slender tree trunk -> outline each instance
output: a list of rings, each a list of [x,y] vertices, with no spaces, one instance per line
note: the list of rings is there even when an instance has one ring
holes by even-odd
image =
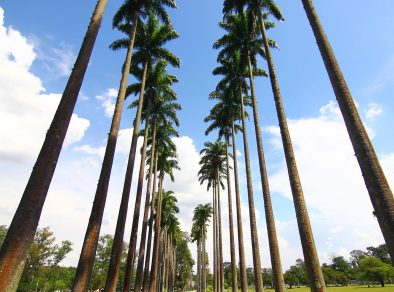
[[[269,243],[271,262],[273,274],[273,279],[275,290],[277,292],[285,292],[285,286],[282,269],[279,248],[276,231],[275,222],[272,206],[271,198],[267,173],[262,140],[260,123],[254,84],[252,67],[249,56],[248,61],[248,67],[250,84],[252,99],[253,114],[254,118],[255,133],[256,137],[260,171],[261,182],[262,186],[266,220]]]
[[[23,271],[27,256],[30,250],[49,188],[57,163],[72,115],[84,77],[107,4],[107,0],[98,0],[94,10],[77,58],[61,99],[46,136],[21,199],[1,248],[0,253],[0,291],[16,291]]]
[[[228,152],[229,138],[227,134],[225,138],[226,140],[226,162],[227,180],[228,198],[229,218],[230,240],[230,250],[231,260],[232,282],[232,292],[238,292],[237,273],[236,259],[235,252],[235,244],[234,239],[233,220],[232,203],[231,188],[231,179],[229,163],[229,154]]]
[[[241,289],[242,292],[247,292],[248,290],[247,278],[245,260],[244,248],[243,235],[242,217],[241,206],[241,202],[239,186],[238,168],[237,159],[237,150],[236,146],[235,133],[234,121],[232,118],[232,134],[231,132],[232,140],[233,153],[234,169],[234,176],[235,184],[236,200],[237,222],[238,238],[239,258]]]
[[[92,271],[103,215],[108,189],[117,140],[127,85],[136,31],[138,15],[137,11],[134,16],[132,30],[130,34],[130,43],[127,52],[125,61],[122,70],[122,75],[118,95],[106,148],[102,166],[90,217],[83,244],[73,284],[72,291],[86,291],[88,286]]]
[[[140,125],[145,86],[148,67],[147,61],[144,66],[143,76],[138,106],[134,123],[132,139],[126,171],[122,196],[117,223],[111,255],[107,276],[105,290],[111,292],[115,291],[118,277],[123,243],[124,231],[126,222],[129,199],[133,174],[139,130]],[[132,232],[137,227],[138,230],[138,222],[135,224],[134,220],[137,212],[137,222],[139,217],[142,186],[140,187],[140,178],[139,176],[138,184],[138,188],[135,203]],[[127,261],[125,277],[129,275],[134,258],[131,259]],[[147,133],[144,138],[143,154],[140,158],[145,160],[144,153],[146,153]],[[130,239],[129,250],[134,245],[135,249],[135,243]],[[145,164],[143,160],[140,166],[140,173],[141,171],[141,165],[143,169]],[[149,116],[147,116],[146,122],[149,122]]]
[[[259,248],[257,227],[256,224],[255,210],[251,172],[249,153],[247,133],[244,111],[244,106],[242,90],[240,88],[241,108],[242,125],[244,148],[245,164],[247,180],[248,201],[249,209],[250,225],[251,233],[252,251],[254,267],[255,287],[255,292],[262,292],[263,290],[262,273]]]
[[[274,97],[279,123],[285,155],[295,208],[298,225],[305,261],[306,268],[309,278],[312,291],[325,291],[325,284],[319,261],[317,252],[314,241],[306,205],[296,163],[295,157],[291,141],[282,99],[278,82],[267,38],[263,19],[261,13],[258,14],[260,29],[262,33],[264,41],[264,45],[269,71],[272,89]]]
[[[216,213],[217,209],[216,204],[216,189],[215,184],[214,182],[213,191],[213,256],[214,260],[213,265],[214,273],[213,271],[214,279],[214,283],[213,288],[214,292],[218,292],[219,290],[218,282],[217,267],[217,230],[216,232],[217,226]]]
[[[161,230],[160,226],[161,222],[162,202],[163,182],[163,178],[164,174],[161,172],[159,182],[159,192],[157,208],[156,214],[155,233],[154,241],[153,245],[152,264],[150,275],[149,291],[151,292],[155,292],[156,291],[157,281],[158,270],[159,262],[158,263],[159,257],[159,250],[160,230]]]
[[[206,242],[205,233],[203,230],[202,235],[202,260],[203,258],[202,265],[202,292],[206,292],[206,265],[207,267],[206,260]]]
[[[143,280],[145,249],[147,228],[148,224],[149,206],[151,194],[152,183],[153,165],[155,154],[155,143],[157,123],[157,118],[155,118],[153,129],[152,137],[152,141],[151,152],[152,158],[150,164],[148,178],[148,184],[146,193],[143,222],[140,244],[138,260],[135,283],[134,287],[134,291],[138,292],[142,289]],[[153,200],[153,195],[152,198]]]
[[[145,125],[145,129],[144,142],[142,150],[140,165],[135,203],[132,225],[131,233],[130,237],[128,253],[126,263],[126,267],[123,285],[123,291],[128,292],[130,291],[132,272],[134,267],[136,247],[137,241],[138,229],[140,214],[140,209],[141,201],[145,170],[146,152],[147,145],[149,124],[150,108],[150,100],[148,102]],[[148,61],[145,65],[143,78],[142,83],[142,87],[143,89],[146,80]],[[143,96],[143,90],[142,88],[141,95]],[[129,187],[131,187],[131,181]],[[137,118],[136,123],[137,125]]]
[[[217,197],[218,205],[217,203],[218,209],[218,226],[219,246],[219,271],[220,287],[220,291],[223,292],[224,290],[224,277],[223,258],[223,254],[222,233],[221,214],[221,209],[220,190],[220,183],[219,172],[217,175],[218,184],[217,182]]]
[[[201,271],[200,267],[201,251],[200,246],[200,242],[201,241],[197,240],[197,284],[197,292],[201,292],[200,286],[201,284],[201,277],[200,273]]]
[[[154,200],[156,189],[157,167],[158,153],[157,149],[156,151],[155,164],[154,169],[153,186],[151,203],[149,225],[149,229],[147,247],[147,252],[145,261],[145,265],[143,283],[143,292],[144,292],[148,291],[149,287],[149,278],[150,258],[152,242],[153,225],[155,212],[155,200]]]
[[[311,0],[302,0],[302,2],[314,34],[334,91],[352,143],[371,201],[391,257],[392,265],[394,265],[394,202],[393,195],[370,140],[358,112],[350,92],[335,56]]]

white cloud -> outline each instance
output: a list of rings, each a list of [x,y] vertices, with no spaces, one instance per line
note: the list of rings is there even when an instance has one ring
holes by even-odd
[[[118,93],[116,89],[112,88],[109,88],[104,94],[96,96],[96,99],[100,101],[101,103],[101,105],[104,110],[106,116],[108,117],[112,117],[115,107],[115,97],[116,99]]]
[[[317,246],[321,259],[327,260],[326,256],[331,253],[339,253],[343,250],[362,249],[366,247],[384,241],[376,220],[372,214],[372,207],[361,173],[359,166],[338,108],[335,103],[331,102],[320,110],[320,116],[288,121],[295,154],[306,201],[308,207]],[[286,198],[292,199],[285,162],[270,177],[271,191],[277,193]],[[386,172],[387,178],[393,183],[394,165],[393,161],[394,153],[381,157],[382,165]],[[282,151],[280,132],[277,127],[269,127],[265,130],[271,135],[272,146],[278,151]],[[298,234],[289,237],[289,228],[282,225],[278,228],[280,236],[293,243],[299,240]]]
[[[375,103],[370,103],[366,112],[366,115],[367,119],[373,119],[382,114],[383,112],[383,108],[379,105]]]
[[[0,146],[0,159],[19,162],[29,159],[33,159],[39,150],[59,102],[61,95],[52,93],[46,93],[41,81],[37,76],[30,72],[30,67],[35,59],[34,48],[21,33],[9,27],[0,26],[0,42],[2,45],[0,49],[0,131],[2,135],[2,142]],[[74,114],[72,118],[69,130],[65,142],[65,146],[81,140],[90,123],[87,119],[81,118]],[[3,24],[3,11],[0,7],[0,24]]]

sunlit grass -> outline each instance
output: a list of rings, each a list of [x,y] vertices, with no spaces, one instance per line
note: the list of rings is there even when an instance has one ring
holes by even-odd
[[[380,285],[377,285],[369,287],[367,285],[359,286],[336,287],[327,287],[326,291],[331,292],[394,292],[394,284],[387,284],[386,287],[380,287]],[[287,289],[288,292],[310,292],[310,289],[307,287],[299,287],[301,288],[297,288]],[[264,291],[270,292],[274,292],[274,289],[269,289],[265,288]],[[256,290],[252,289],[248,289],[248,292],[253,292]],[[233,290],[229,289],[224,290],[227,292],[231,292]]]

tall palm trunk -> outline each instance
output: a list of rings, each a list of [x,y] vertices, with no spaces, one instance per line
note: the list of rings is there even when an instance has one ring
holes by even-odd
[[[107,4],[107,0],[98,0],[94,10],[86,33],[73,69],[67,83],[61,99],[42,146],[21,199],[1,248],[0,253],[0,291],[14,291],[17,289],[22,272],[24,268],[25,262],[35,235],[42,210],[68,128],[83,80]]]
[[[259,248],[257,227],[256,224],[255,210],[253,192],[251,172],[248,143],[246,124],[245,122],[244,105],[242,90],[241,88],[240,91],[241,107],[242,127],[243,135],[245,163],[247,180],[248,201],[249,209],[250,225],[251,233],[252,251],[254,267],[255,291],[258,292],[262,292],[263,290],[262,273]]]
[[[165,173],[161,172],[159,182],[159,192],[158,201],[156,209],[155,235],[154,238],[152,258],[152,265],[150,273],[150,275],[149,292],[154,292],[156,291],[159,261],[160,233],[161,227],[160,229],[161,220],[162,206],[162,202],[163,182],[164,174]]]
[[[201,292],[201,265],[200,261],[201,259],[201,255],[200,240],[197,240],[197,284],[197,292]]]
[[[248,65],[249,77],[251,92],[255,131],[260,169],[260,174],[263,193],[267,231],[269,242],[270,253],[273,276],[273,281],[276,292],[285,292],[285,286],[282,269],[279,248],[276,231],[274,216],[273,212],[270,192],[263,147],[259,116],[255,91],[254,84],[254,79],[251,62],[249,55],[248,60]]]
[[[147,252],[145,260],[145,265],[143,283],[143,287],[142,291],[144,292],[148,291],[149,287],[150,256],[151,254],[152,240],[153,226],[155,210],[155,202],[154,198],[156,190],[157,167],[158,153],[158,151],[156,150],[155,164],[154,168],[153,185],[151,204],[150,212],[149,227],[148,237],[147,248]]]
[[[213,265],[214,269],[213,276],[214,274],[214,286],[213,288],[214,292],[218,292],[219,290],[218,282],[217,263],[217,224],[216,215],[217,211],[216,202],[216,189],[215,184],[214,182],[213,191],[213,255],[214,261]]]
[[[295,157],[292,145],[283,104],[275,70],[266,34],[264,22],[261,13],[258,13],[260,29],[262,33],[264,42],[264,47],[267,59],[272,89],[281,132],[282,142],[283,144],[293,198],[296,214],[299,231],[304,255],[306,268],[309,278],[310,285],[312,291],[325,291],[325,284],[319,261],[317,252],[314,241],[306,205],[296,163]]]
[[[137,241],[138,229],[140,214],[140,209],[145,170],[146,150],[147,146],[148,134],[149,123],[150,109],[150,101],[148,101],[148,105],[145,124],[146,125],[145,130],[143,149],[141,157],[137,188],[133,218],[127,258],[126,263],[126,267],[123,285],[123,291],[126,292],[130,291],[132,271],[134,267],[136,247]],[[142,81],[143,86],[145,85],[146,75],[146,71],[144,67],[144,78]],[[130,180],[129,188],[131,188],[131,182]],[[145,65],[147,66],[148,61]],[[136,121],[137,124],[137,118]]]
[[[235,252],[234,234],[233,225],[232,199],[231,192],[231,179],[229,163],[229,154],[228,152],[229,138],[227,134],[225,138],[226,140],[226,162],[227,180],[228,198],[229,218],[230,240],[230,250],[231,260],[232,282],[232,292],[238,292],[237,273],[236,259]]]
[[[202,292],[206,292],[206,256],[206,245],[205,230],[203,230],[202,235],[202,260]]]
[[[335,56],[311,0],[303,0],[303,5],[313,31],[332,85],[354,149],[373,207],[389,251],[393,266],[394,264],[394,200],[393,195],[370,140],[358,112],[350,92]]]
[[[237,159],[237,152],[235,136],[235,132],[234,121],[232,117],[232,134],[231,132],[232,140],[233,155],[234,169],[234,176],[235,184],[236,200],[237,222],[238,237],[239,259],[240,270],[241,290],[243,292],[247,292],[248,290],[247,278],[245,260],[244,248],[243,235],[242,217],[241,206],[241,202],[239,186],[238,168]]]
[[[142,286],[143,280],[143,272],[145,252],[146,237],[148,222],[149,205],[150,201],[152,184],[153,165],[155,154],[155,144],[156,134],[157,122],[157,118],[155,118],[153,129],[152,138],[151,154],[152,158],[150,164],[149,172],[148,177],[148,184],[146,192],[145,204],[144,211],[143,224],[142,228],[138,260],[134,289],[134,291],[140,291]]]
[[[204,233],[204,227],[202,227],[200,233],[200,250],[199,248],[200,255],[199,272],[199,287],[200,291],[203,291],[203,275],[204,271],[203,270],[204,262],[203,243],[204,237],[203,239]]]
[[[110,261],[107,276],[105,290],[111,292],[115,291],[117,279],[118,279],[120,262],[123,243],[124,231],[126,222],[132,179],[134,167],[139,130],[140,125],[145,86],[148,68],[148,62],[146,62],[144,66],[143,76],[136,116],[134,123],[133,132],[128,162],[126,170],[121,202],[119,210],[117,224],[112,248]],[[142,188],[143,176],[142,174],[142,182],[140,177],[139,177],[133,220],[132,232],[136,229],[138,229],[138,223]],[[143,155],[141,155],[140,174],[141,177],[141,167],[144,172],[145,159],[147,140],[147,135],[145,133],[143,151]],[[128,275],[129,266],[134,261],[133,257],[130,262],[128,261],[126,265],[125,279]],[[146,128],[149,124],[149,116],[148,114],[145,122]],[[129,250],[136,243],[130,240]],[[137,223],[135,224],[134,220],[136,217],[137,212]]]
[[[218,218],[218,227],[219,247],[219,273],[220,287],[220,291],[223,292],[224,290],[224,277],[223,258],[223,254],[222,233],[221,214],[221,210],[220,189],[220,180],[219,173],[217,173],[217,181],[218,179],[217,188],[217,198]]]
[[[86,291],[88,286],[93,267],[103,215],[108,189],[109,181],[111,173],[114,156],[121,118],[128,79],[137,25],[137,20],[139,16],[138,12],[134,13],[132,29],[130,33],[130,41],[122,71],[122,75],[110,131],[108,138],[106,149],[94,200],[91,213],[82,248],[73,284],[72,291]]]

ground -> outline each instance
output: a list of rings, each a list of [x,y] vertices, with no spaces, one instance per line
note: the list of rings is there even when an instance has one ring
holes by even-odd
[[[336,287],[327,287],[327,292],[394,292],[394,284],[389,284],[383,288],[377,285],[374,286],[376,287],[368,287],[367,285],[359,286]],[[287,289],[288,292],[309,292],[310,290],[309,288],[305,287],[301,287],[299,288]],[[265,292],[274,292],[274,290],[272,289],[264,289]],[[254,292],[254,290],[250,288],[248,292]],[[227,289],[226,292],[231,292],[231,289]]]

